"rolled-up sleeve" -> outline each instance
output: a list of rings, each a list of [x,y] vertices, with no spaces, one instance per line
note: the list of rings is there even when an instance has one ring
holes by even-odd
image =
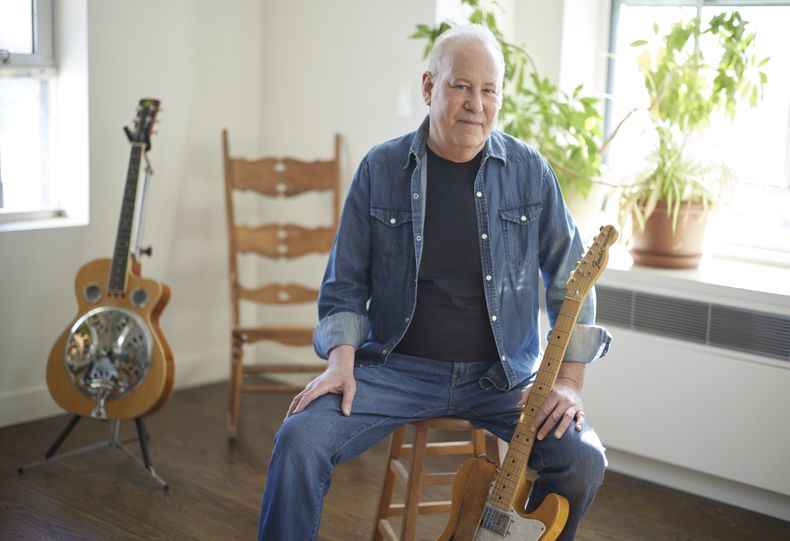
[[[565,355],[565,360],[588,363],[605,356],[608,351],[612,336],[605,328],[597,325],[589,325],[577,324],[569,341]]]
[[[333,348],[339,345],[350,345],[356,348],[366,337],[370,329],[370,325],[367,317],[351,312],[337,312],[322,319],[316,327],[313,334],[313,343],[315,351],[319,357],[326,359]]]

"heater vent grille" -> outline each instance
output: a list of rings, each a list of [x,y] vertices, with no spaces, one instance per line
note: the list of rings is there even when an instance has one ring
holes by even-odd
[[[790,317],[771,313],[638,292],[600,285],[596,287],[598,321],[642,332],[759,355],[790,362]]]

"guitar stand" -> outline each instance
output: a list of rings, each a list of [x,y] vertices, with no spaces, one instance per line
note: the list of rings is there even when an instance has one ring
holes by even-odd
[[[74,415],[65,428],[56,439],[46,453],[44,460],[39,461],[24,465],[18,468],[18,474],[23,474],[28,470],[68,457],[82,454],[91,451],[110,447],[119,449],[135,462],[141,466],[167,491],[168,485],[162,478],[158,476],[151,464],[147,445],[148,437],[141,418],[135,418],[138,439],[143,459],[142,461],[127,448],[125,444],[135,441],[135,437],[124,440],[120,440],[120,420],[110,420],[110,434],[107,440],[55,455],[55,453],[82,417],[78,415]]]

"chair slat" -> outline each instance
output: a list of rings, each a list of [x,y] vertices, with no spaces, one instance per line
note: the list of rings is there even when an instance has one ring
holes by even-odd
[[[260,327],[240,327],[234,330],[234,335],[242,337],[245,342],[251,343],[263,340],[269,340],[281,343],[281,344],[297,346],[308,346],[312,345],[312,327],[270,327],[262,326]]]
[[[309,253],[326,252],[331,248],[335,232],[332,228],[324,227],[310,228],[289,224],[270,224],[259,227],[238,226],[234,228],[238,251],[245,253],[254,252],[270,258],[295,258]]]
[[[239,158],[231,159],[232,173],[234,188],[241,190],[253,190],[269,196],[294,196],[310,191],[326,191],[335,189],[337,169],[334,161],[319,161],[308,162],[287,158],[266,158],[253,161]]]
[[[276,283],[253,289],[241,287],[239,291],[239,298],[246,300],[260,303],[277,304],[293,304],[311,302],[317,301],[318,295],[318,290],[291,283],[285,284]]]

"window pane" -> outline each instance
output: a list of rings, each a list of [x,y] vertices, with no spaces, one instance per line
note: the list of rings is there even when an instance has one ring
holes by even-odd
[[[33,54],[34,50],[33,43],[33,0],[0,0],[0,48],[15,54]]]
[[[0,77],[0,211],[20,211],[39,210],[51,207],[48,185],[50,101],[49,97],[50,81],[45,79],[13,77]]]

